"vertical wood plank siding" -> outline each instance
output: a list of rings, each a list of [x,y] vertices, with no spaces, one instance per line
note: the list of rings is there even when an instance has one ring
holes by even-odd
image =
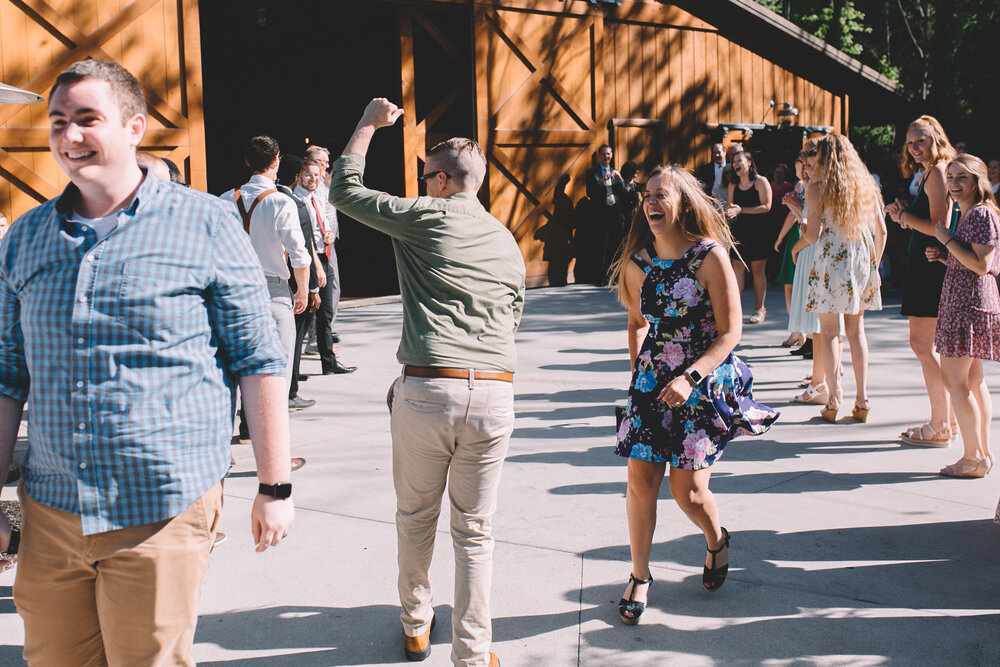
[[[46,96],[57,75],[69,64],[88,57],[116,61],[134,73],[145,88],[149,110],[149,126],[141,148],[176,162],[193,185],[204,190],[206,183],[204,126],[202,106],[200,35],[197,0],[0,0],[0,81]],[[48,150],[47,107],[44,101],[34,105],[0,105],[0,211],[11,220],[64,189],[67,181]]]

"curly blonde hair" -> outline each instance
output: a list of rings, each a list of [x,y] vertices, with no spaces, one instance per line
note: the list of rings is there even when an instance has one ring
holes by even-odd
[[[906,132],[915,129],[923,131],[931,140],[931,165],[935,165],[942,161],[948,161],[955,157],[957,152],[950,142],[943,128],[937,119],[929,115],[922,115],[910,123]],[[902,173],[905,178],[910,178],[923,167],[915,161],[906,146],[904,146],[901,168]]]
[[[834,133],[821,138],[817,143],[817,166],[822,180],[820,186],[820,202],[828,216],[829,224],[838,230],[840,235],[849,239],[858,239],[865,230],[873,230],[877,220],[883,215],[882,197],[878,185],[849,140],[842,134]]]
[[[673,164],[654,168],[648,175],[647,183],[656,176],[664,176],[664,187],[676,191],[681,199],[676,221],[685,237],[693,241],[700,238],[710,238],[728,249],[734,247],[734,241],[728,224],[723,214],[709,196],[705,194],[698,180],[682,166]],[[619,303],[628,306],[628,299],[624,278],[625,270],[633,255],[652,243],[653,235],[649,227],[644,208],[641,204],[635,211],[630,229],[621,249],[610,270],[610,284],[617,285]]]

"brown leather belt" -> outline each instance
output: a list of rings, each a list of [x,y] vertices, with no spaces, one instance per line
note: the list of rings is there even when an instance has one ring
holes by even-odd
[[[468,379],[471,371],[473,379],[480,380],[493,380],[513,383],[513,373],[508,372],[442,367],[428,367],[404,365],[404,376],[435,378]]]

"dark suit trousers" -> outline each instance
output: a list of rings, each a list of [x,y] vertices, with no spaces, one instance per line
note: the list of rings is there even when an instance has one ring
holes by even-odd
[[[341,294],[338,263],[336,253],[332,252],[329,261],[324,254],[320,254],[320,260],[326,275],[327,281],[325,286],[319,289],[321,304],[315,315],[317,345],[321,359],[323,369],[328,370],[336,361],[336,357],[333,352],[332,328],[334,324]]]
[[[305,336],[315,317],[315,312],[309,312],[307,311],[295,316],[295,343],[293,357],[293,361],[289,391],[289,399],[298,395],[298,378],[300,374],[300,364]]]

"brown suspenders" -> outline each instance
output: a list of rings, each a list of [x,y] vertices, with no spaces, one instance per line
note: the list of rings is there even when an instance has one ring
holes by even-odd
[[[242,218],[245,231],[250,234],[250,222],[252,214],[258,203],[264,198],[269,195],[277,192],[277,189],[270,189],[263,192],[258,195],[253,202],[249,210],[246,209],[241,196],[241,192],[238,187],[235,191],[235,198],[238,210]]]

